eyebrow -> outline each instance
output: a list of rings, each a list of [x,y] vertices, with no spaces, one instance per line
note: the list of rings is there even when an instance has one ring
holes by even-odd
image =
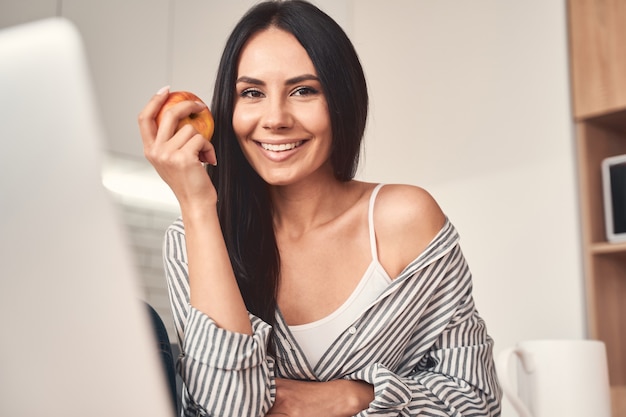
[[[284,85],[290,85],[297,84],[304,81],[315,81],[319,82],[320,81],[318,77],[314,75],[310,74],[304,74],[286,80]],[[263,81],[252,77],[244,76],[240,76],[236,81],[236,83],[245,83],[262,86],[266,83]]]

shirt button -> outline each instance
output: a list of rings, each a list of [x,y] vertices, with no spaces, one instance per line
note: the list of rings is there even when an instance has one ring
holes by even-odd
[[[348,332],[352,335],[356,334],[357,330],[356,327],[353,326],[348,329]]]

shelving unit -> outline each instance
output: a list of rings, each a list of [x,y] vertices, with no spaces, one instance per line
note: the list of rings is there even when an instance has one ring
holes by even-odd
[[[626,417],[626,243],[612,244],[606,240],[602,190],[601,161],[608,156],[626,154],[626,3],[622,0],[568,0],[570,53],[573,97],[573,107],[577,146],[580,200],[587,301],[587,312],[589,335],[591,339],[601,340],[606,343],[611,389],[613,417]]]

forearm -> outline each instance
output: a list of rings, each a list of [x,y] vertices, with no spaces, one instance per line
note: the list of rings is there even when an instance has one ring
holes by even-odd
[[[333,389],[342,394],[337,396],[339,400],[337,407],[338,415],[352,416],[363,410],[367,409],[369,405],[374,398],[374,390],[372,385],[363,381],[357,381],[343,380],[331,381],[335,384]]]
[[[165,268],[174,322],[182,351],[179,358],[178,369],[185,385],[183,392],[187,411],[184,415],[196,415],[197,409],[215,416],[260,416],[267,412],[273,402],[274,384],[274,360],[267,355],[266,349],[272,328],[260,319],[249,314],[247,319],[252,324],[252,336],[226,330],[218,326],[213,319],[190,304],[190,289],[189,284],[186,239],[182,221],[178,220],[167,229],[164,245]],[[220,394],[216,395],[215,386],[220,386]],[[224,400],[229,406],[224,408]]]
[[[291,380],[287,379],[276,379],[276,399],[274,405],[267,415],[297,415],[305,417],[309,416],[314,417],[322,415],[329,417],[349,417],[357,414],[361,411],[367,409],[369,404],[374,398],[373,386],[363,381],[339,379],[326,382]]]
[[[216,208],[212,206],[201,210],[183,209],[183,218],[185,226],[185,236],[187,249],[190,292],[190,304],[200,311],[212,318],[219,327],[234,332],[251,335],[252,331],[247,310],[235,278],[221,230]]]

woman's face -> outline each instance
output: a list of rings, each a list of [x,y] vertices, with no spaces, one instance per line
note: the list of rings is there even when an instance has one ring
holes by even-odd
[[[307,53],[292,34],[276,28],[269,28],[252,36],[245,45],[240,56],[236,85],[236,94],[233,118],[233,127],[240,145],[247,159],[258,174],[271,185],[290,185],[314,175],[332,175],[332,169],[329,161],[332,137],[330,120],[326,99],[315,69]]]

